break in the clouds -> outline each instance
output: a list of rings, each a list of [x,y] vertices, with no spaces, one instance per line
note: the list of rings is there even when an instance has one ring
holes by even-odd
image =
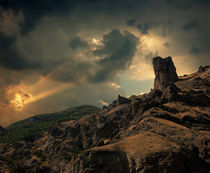
[[[153,84],[153,72],[151,62],[152,57],[157,55],[165,57],[172,56],[179,74],[194,72],[199,65],[209,64],[209,35],[210,29],[208,16],[210,3],[206,0],[186,0],[182,1],[168,0],[120,0],[59,0],[39,1],[15,0],[11,1],[0,0],[0,121],[0,125],[5,125],[34,114],[61,110],[71,106],[83,104],[90,104],[101,106],[105,103],[110,103],[119,94],[126,96],[149,91]]]

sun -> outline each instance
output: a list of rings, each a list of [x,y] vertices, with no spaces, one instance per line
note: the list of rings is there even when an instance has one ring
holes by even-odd
[[[14,105],[15,110],[20,111],[22,111],[24,105],[24,101],[23,97],[19,94],[17,94],[19,93],[15,94],[15,98],[10,102]]]
[[[14,99],[10,101],[12,102],[9,102],[13,105],[15,110],[18,111],[22,111],[24,107],[25,104],[29,103],[32,97],[32,95],[26,94],[16,93]]]

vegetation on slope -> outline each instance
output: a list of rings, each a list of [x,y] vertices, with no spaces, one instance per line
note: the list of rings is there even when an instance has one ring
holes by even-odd
[[[71,120],[75,120],[80,118],[88,114],[96,113],[100,110],[99,108],[94,106],[85,105],[83,106],[73,107],[60,112],[55,113],[43,114],[37,115],[23,120],[15,123],[11,125],[3,131],[0,131],[0,142],[9,143],[11,143],[20,140],[28,140],[32,141],[38,137],[41,136],[39,135],[45,131],[46,131],[56,123],[61,122],[63,122]]]

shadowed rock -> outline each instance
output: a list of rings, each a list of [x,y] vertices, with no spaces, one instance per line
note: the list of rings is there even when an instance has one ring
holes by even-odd
[[[199,66],[199,68],[198,72],[203,73],[201,72],[205,72],[208,68],[209,70],[210,66],[206,66],[202,67],[204,66]]]
[[[117,101],[117,105],[127,104],[130,103],[130,102],[131,101],[126,98],[119,95]]]
[[[1,125],[0,127],[0,131],[4,131],[4,129]]]
[[[159,57],[155,57],[154,59],[153,57],[153,65],[155,76],[154,89],[157,89],[162,91],[170,84],[172,84],[178,80],[178,75],[177,77],[176,69],[173,62],[171,57],[163,58]]]

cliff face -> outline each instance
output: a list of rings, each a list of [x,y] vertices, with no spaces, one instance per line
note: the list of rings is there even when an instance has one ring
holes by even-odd
[[[162,91],[170,84],[172,84],[178,80],[178,75],[177,77],[176,69],[173,62],[171,57],[163,58],[159,57],[155,57],[154,59],[153,57],[153,65],[155,76],[154,89],[157,89]]]
[[[95,173],[99,172],[104,173],[116,172],[123,173],[140,173],[144,172],[151,173],[205,173],[210,172],[210,71],[210,67],[207,66],[195,73],[177,78],[176,72],[171,58],[164,59],[157,57],[153,60],[157,83],[156,88],[147,94],[125,98],[121,96],[111,104],[100,112],[86,116],[78,120],[66,122],[60,122],[33,142],[29,141],[18,141],[14,143],[5,145],[1,149],[2,156],[0,159],[0,171],[6,172],[8,170],[15,172],[21,171],[38,172],[48,172]]]

